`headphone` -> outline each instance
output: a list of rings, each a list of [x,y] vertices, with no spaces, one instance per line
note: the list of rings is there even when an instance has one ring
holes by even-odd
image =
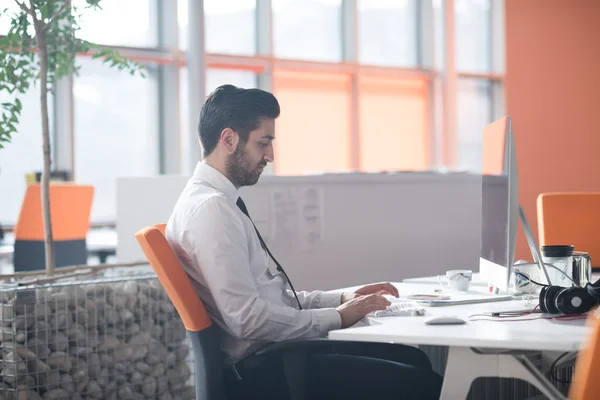
[[[542,312],[554,314],[582,314],[587,312],[600,303],[600,279],[593,284],[588,283],[583,287],[565,287],[548,285],[543,287],[540,292],[539,299],[539,305]]]

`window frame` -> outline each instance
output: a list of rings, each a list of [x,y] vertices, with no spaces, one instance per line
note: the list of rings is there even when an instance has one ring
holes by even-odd
[[[351,151],[351,168],[360,168],[359,101],[358,81],[364,76],[382,76],[402,80],[416,78],[427,81],[429,169],[452,169],[456,166],[457,150],[457,81],[464,78],[488,80],[492,82],[492,115],[499,118],[505,110],[504,91],[505,37],[504,0],[493,0],[491,14],[491,52],[493,71],[484,74],[455,70],[454,0],[419,0],[415,11],[417,62],[416,68],[402,68],[367,65],[358,63],[358,5],[356,0],[343,0],[340,11],[342,24],[342,60],[338,62],[321,62],[276,58],[273,53],[273,20],[271,0],[257,0],[255,16],[256,20],[256,56],[209,53],[205,51],[203,0],[157,0],[158,26],[158,43],[156,47],[137,48],[122,46],[101,46],[117,49],[127,58],[159,65],[159,170],[161,174],[190,174],[200,156],[200,148],[183,147],[182,142],[197,143],[196,129],[197,113],[205,96],[206,71],[210,68],[231,69],[251,71],[258,75],[258,87],[271,92],[273,87],[273,71],[279,68],[307,71],[349,74],[352,82]],[[55,133],[53,168],[69,171],[73,177],[76,173],[74,164],[73,77],[67,77],[57,84],[54,97]],[[184,1],[188,4],[188,36],[195,38],[185,51],[179,50],[178,4]],[[181,102],[179,85],[182,66],[188,68],[190,81],[187,99],[190,111],[187,116],[180,117]],[[443,43],[437,42],[433,2],[441,2],[443,10]],[[444,63],[438,67],[435,49],[443,47]],[[272,173],[274,169],[269,165],[265,172]],[[191,136],[183,139],[183,132]],[[92,220],[93,227],[99,225]]]

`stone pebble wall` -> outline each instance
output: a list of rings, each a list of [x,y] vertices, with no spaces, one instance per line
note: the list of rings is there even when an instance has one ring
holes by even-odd
[[[0,290],[0,399],[135,399],[194,400],[195,396],[190,348],[185,329],[174,307],[156,278],[118,282],[94,282],[24,290]]]

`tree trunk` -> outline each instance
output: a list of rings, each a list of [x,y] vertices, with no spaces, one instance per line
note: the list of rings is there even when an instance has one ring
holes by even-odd
[[[42,130],[43,138],[43,154],[44,162],[41,180],[42,209],[43,215],[45,235],[45,251],[46,273],[51,276],[55,270],[54,247],[50,209],[50,201],[49,188],[51,169],[51,157],[49,128],[47,95],[48,89],[47,85],[48,63],[48,56],[44,26],[43,24],[39,23],[35,26],[39,50],[40,64],[41,92]]]

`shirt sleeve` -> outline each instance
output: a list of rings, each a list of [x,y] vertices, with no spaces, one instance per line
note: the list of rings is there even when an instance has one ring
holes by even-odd
[[[331,308],[335,308],[341,305],[341,298],[342,292],[338,291],[321,291],[317,290],[312,292],[302,291],[296,292],[299,301],[303,308],[308,309]],[[292,290],[288,290],[289,295],[293,296]]]
[[[331,308],[298,310],[292,307],[280,306],[261,298],[255,280],[251,273],[248,240],[241,217],[233,205],[225,197],[215,196],[202,203],[188,218],[184,241],[193,251],[192,258],[212,296],[224,323],[235,336],[249,340],[278,341],[297,338],[309,338],[325,336],[328,331],[341,328],[341,317],[338,311]]]

